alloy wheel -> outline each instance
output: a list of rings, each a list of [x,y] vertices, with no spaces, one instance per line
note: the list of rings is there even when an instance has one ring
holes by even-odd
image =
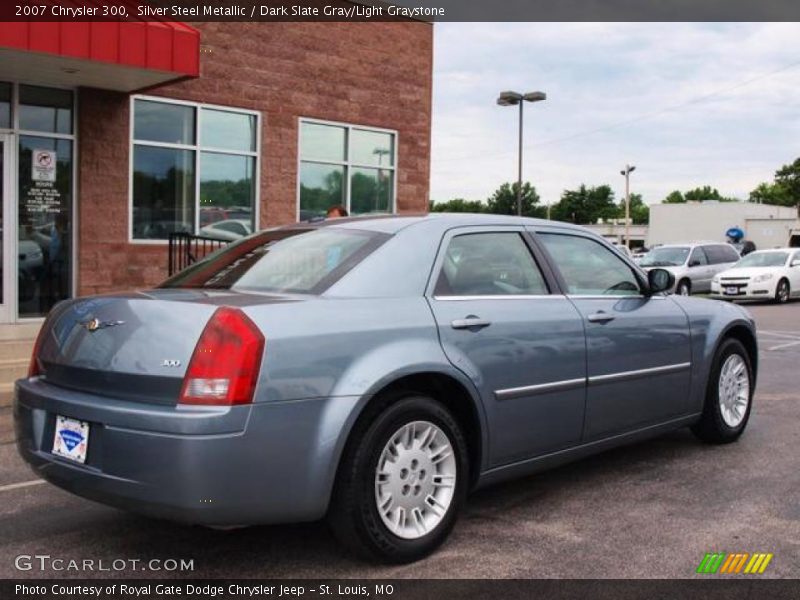
[[[451,442],[442,429],[428,421],[414,421],[404,425],[392,435],[381,453],[376,470],[375,481],[375,499],[380,517],[388,529],[402,539],[417,539],[426,535],[436,528],[446,515],[454,497],[457,473],[457,461]]]
[[[718,394],[720,410],[723,420],[729,427],[734,428],[740,425],[746,414],[750,396],[750,386],[748,369],[743,357],[734,353],[727,357],[720,371],[718,386]]]

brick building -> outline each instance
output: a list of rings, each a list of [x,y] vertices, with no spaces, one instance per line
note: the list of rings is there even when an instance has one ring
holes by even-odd
[[[248,231],[314,217],[333,205],[344,205],[353,213],[423,211],[427,209],[430,145],[432,26],[425,22],[379,23],[141,23],[4,23],[0,29],[0,158],[2,162],[3,282],[0,318],[4,323],[40,317],[60,298],[156,285],[166,275],[168,233],[178,231],[232,239]]]

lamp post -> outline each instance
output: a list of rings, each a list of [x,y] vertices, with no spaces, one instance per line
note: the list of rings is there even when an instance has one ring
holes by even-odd
[[[497,100],[498,106],[512,106],[519,105],[519,128],[518,151],[518,178],[517,201],[517,215],[521,217],[522,211],[522,172],[523,150],[523,108],[524,102],[534,102],[546,100],[546,93],[539,91],[531,92],[523,94],[512,91],[502,91]]]
[[[630,175],[636,168],[635,166],[627,164],[624,169],[619,173],[625,177],[625,244],[630,250],[630,236],[629,232],[630,214]]]

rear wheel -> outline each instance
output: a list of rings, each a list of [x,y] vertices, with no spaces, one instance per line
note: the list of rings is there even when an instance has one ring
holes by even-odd
[[[689,281],[683,278],[678,284],[676,291],[677,295],[688,296],[691,294],[691,285]]]
[[[776,288],[775,299],[774,297],[775,302],[780,304],[787,303],[790,297],[790,287],[789,282],[785,279],[781,279],[778,283]]]
[[[343,544],[361,556],[396,563],[410,562],[424,557],[441,544],[450,533],[466,496],[468,481],[468,458],[465,438],[459,425],[447,408],[432,398],[417,394],[405,396],[388,404],[384,402],[360,419],[342,462],[328,518],[334,533]]]
[[[732,338],[727,338],[721,344],[713,363],[708,384],[704,408],[700,421],[691,429],[701,440],[711,443],[728,443],[737,440],[746,427],[751,410],[754,387],[753,373],[749,355],[741,342]]]

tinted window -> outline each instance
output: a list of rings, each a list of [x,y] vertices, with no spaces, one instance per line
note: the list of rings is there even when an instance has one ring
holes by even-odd
[[[568,293],[575,295],[631,295],[640,293],[640,286],[632,269],[614,252],[600,243],[590,239],[577,236],[557,234],[538,234],[538,238],[542,241],[554,260],[568,288]]]
[[[134,104],[134,139],[177,144],[194,144],[195,136],[195,108],[188,105],[177,104],[137,99]]]
[[[457,236],[449,242],[435,290],[436,296],[533,295],[549,294],[545,281],[526,244],[518,233],[477,233]]]
[[[738,261],[740,257],[734,248],[724,245],[705,246],[704,249],[710,264],[730,263]]]
[[[69,90],[58,89],[35,86],[19,85],[19,129],[67,134],[72,133],[73,101],[73,93]]]
[[[703,266],[709,264],[708,259],[702,247],[697,247],[692,250],[689,262],[689,266]]]
[[[686,261],[689,251],[689,247],[659,247],[651,250],[640,260],[640,265],[644,267],[654,267],[677,266],[683,265]]]
[[[315,230],[288,230],[264,232],[233,243],[214,253],[163,283],[162,288],[204,288],[304,293],[322,293],[390,236],[373,232],[334,228],[324,228]]]

